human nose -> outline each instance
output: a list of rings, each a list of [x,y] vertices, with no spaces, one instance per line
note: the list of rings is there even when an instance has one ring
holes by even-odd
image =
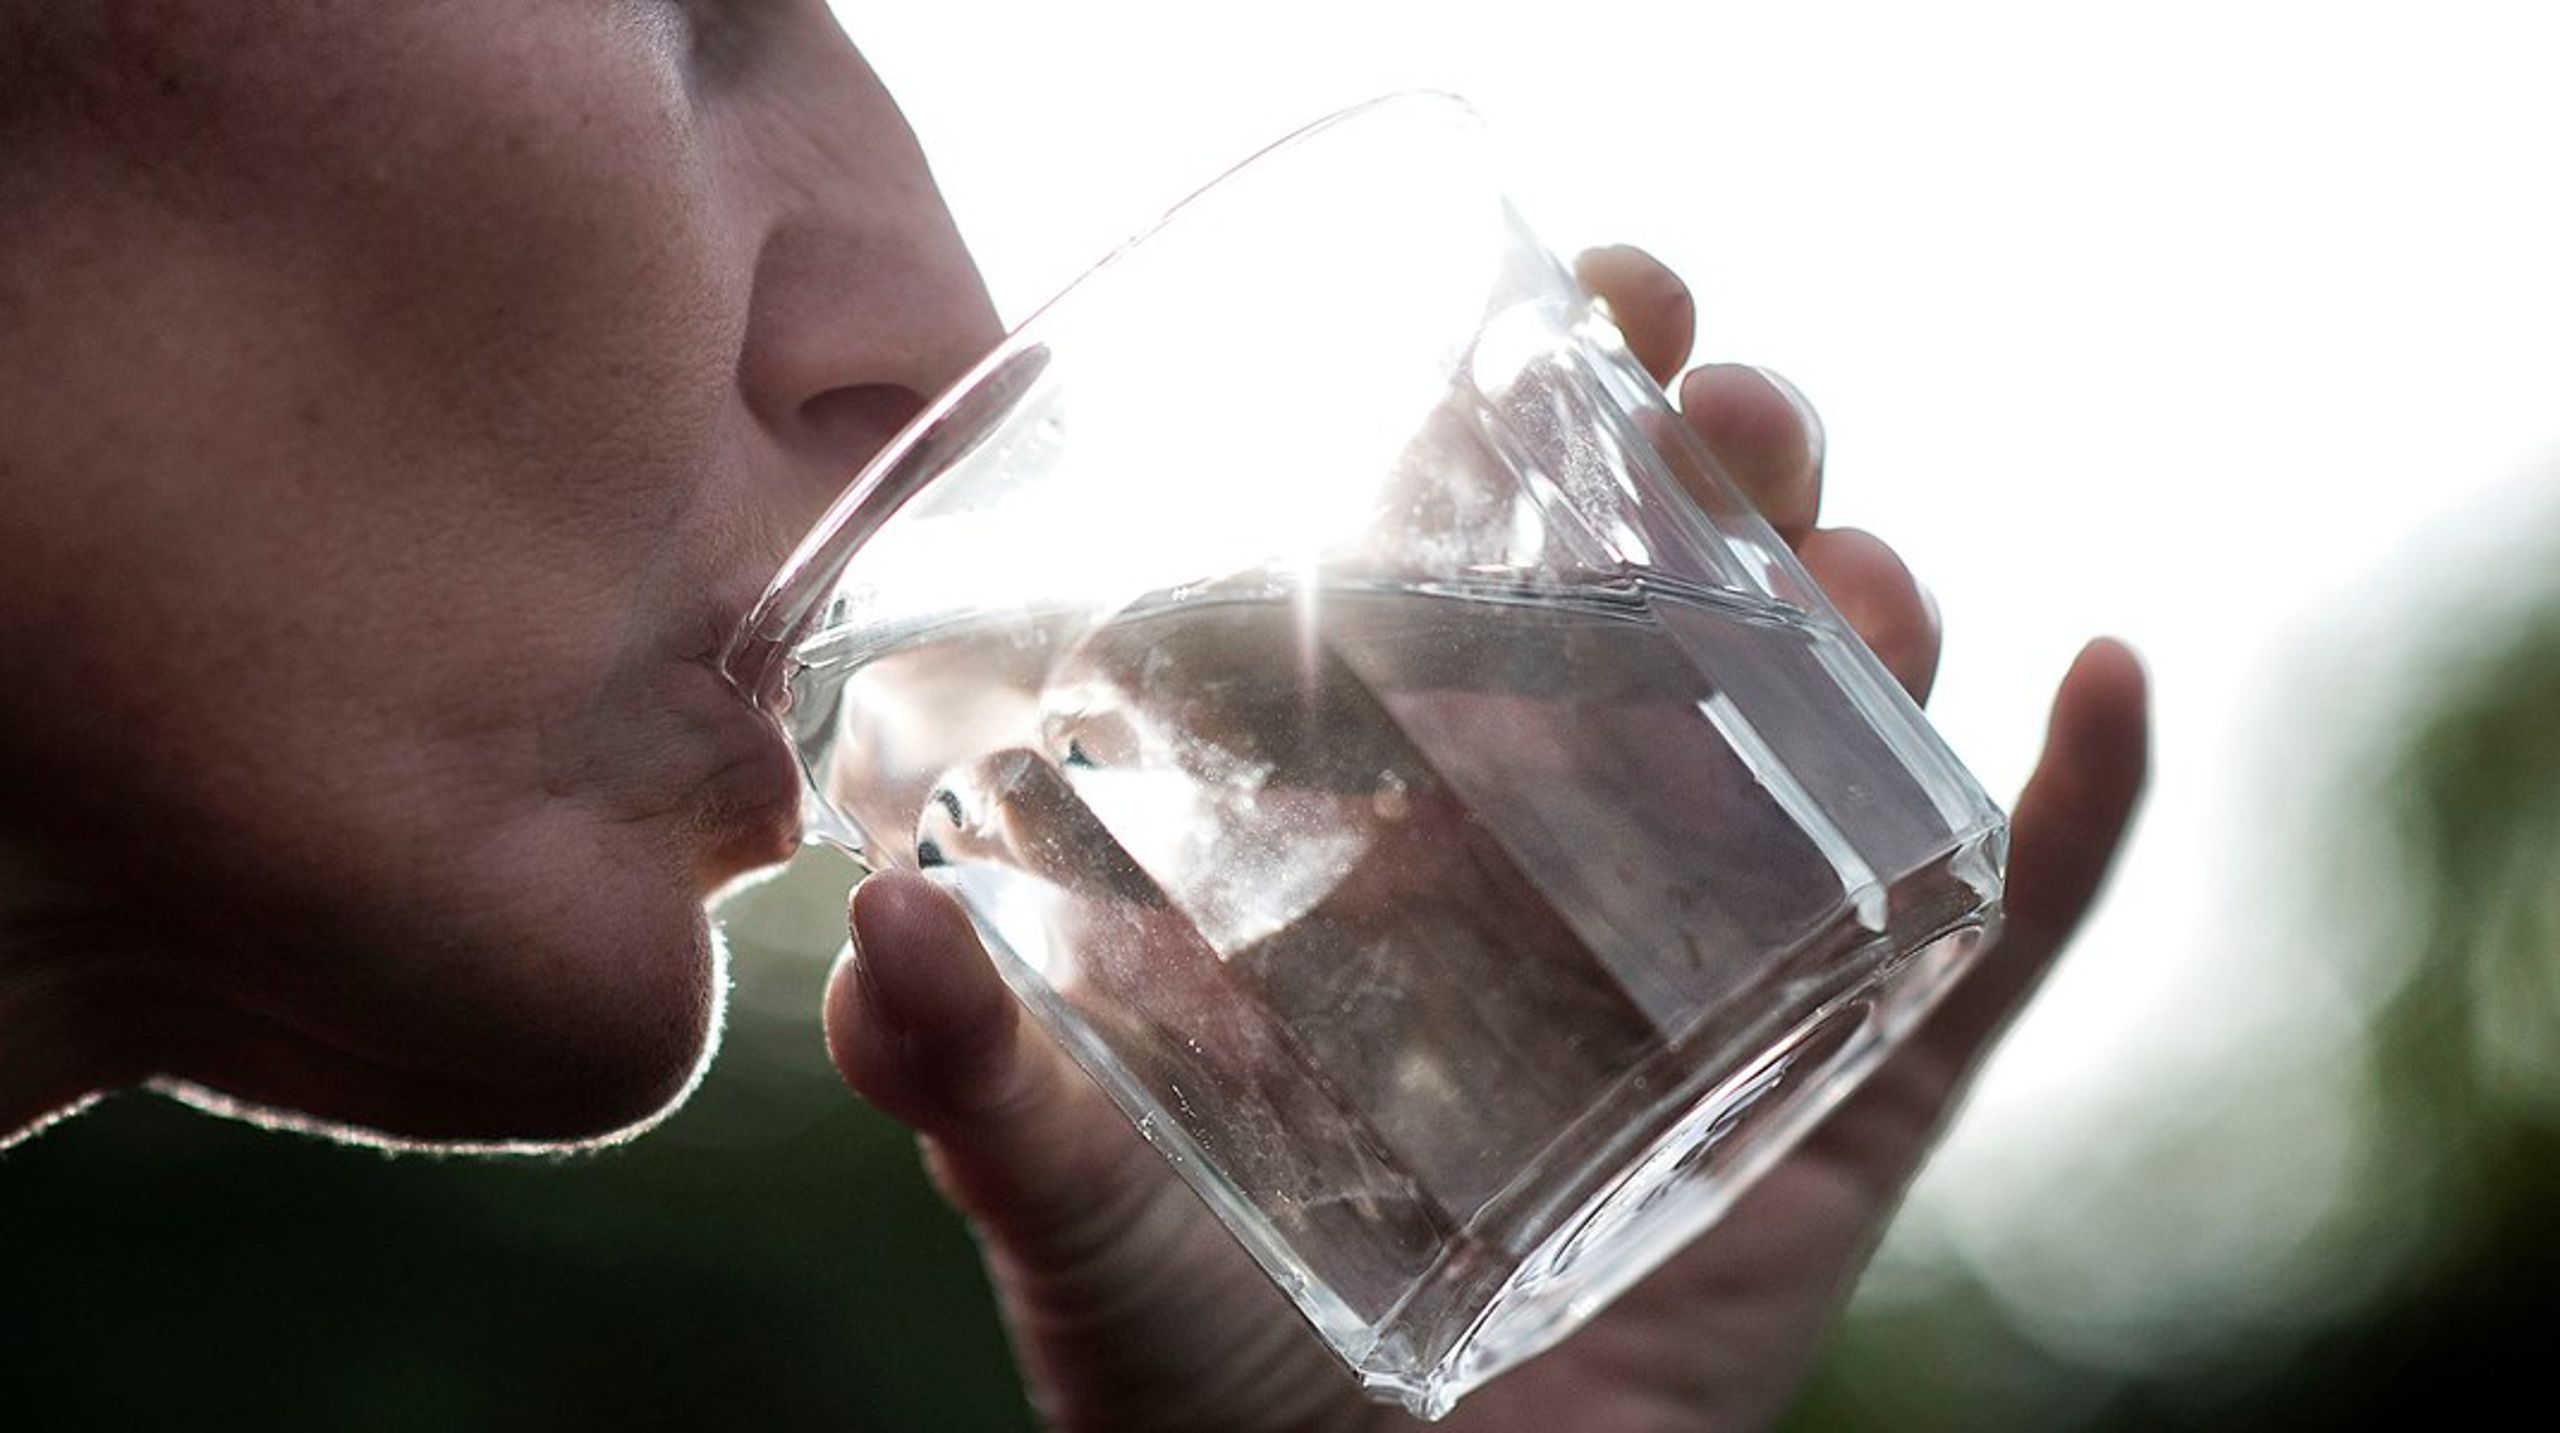
[[[907,421],[1001,338],[1001,325],[904,118],[868,66],[821,6],[803,34],[777,48],[768,77],[724,136],[724,170],[748,191],[753,258],[739,380],[747,408],[787,455],[796,480],[828,498]]]

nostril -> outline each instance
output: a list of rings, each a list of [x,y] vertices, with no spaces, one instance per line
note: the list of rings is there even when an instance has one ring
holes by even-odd
[[[925,407],[928,399],[909,388],[890,384],[872,384],[831,388],[803,402],[798,417],[802,439],[812,448],[838,460],[866,461]]]

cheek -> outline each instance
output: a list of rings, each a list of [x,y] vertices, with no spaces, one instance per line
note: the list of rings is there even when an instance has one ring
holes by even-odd
[[[122,68],[136,94],[127,142],[177,224],[225,263],[228,286],[261,302],[246,331],[284,330],[299,352],[276,355],[314,379],[272,430],[348,428],[387,448],[443,449],[440,481],[452,500],[522,502],[530,488],[591,496],[590,513],[654,487],[628,459],[702,432],[734,368],[743,316],[743,267],[724,234],[711,168],[680,67],[679,38],[655,5],[323,0],[254,21],[221,4],[138,7],[179,17],[134,42],[150,52]],[[363,484],[379,469],[358,465],[338,475]]]
[[[651,643],[742,539],[713,496],[731,411],[745,287],[670,59],[598,5],[471,0],[458,5],[312,5],[183,54],[153,164],[164,229],[107,231],[88,283],[108,298],[55,365],[85,427],[60,426],[61,473],[107,474],[26,584],[61,598],[79,640],[37,663],[0,730],[24,749],[62,750],[46,811],[134,901],[203,952],[212,983],[362,1065],[418,1071],[415,1089],[349,1083],[416,1131],[440,1102],[485,1123],[515,1106],[567,1133],[644,1115],[689,1075],[713,1009],[695,866],[672,822],[619,821],[547,787],[542,734]],[[379,1126],[394,1116],[324,1108],[328,1085],[272,1100]],[[216,17],[229,7],[136,7]]]
[[[366,709],[393,742],[518,725],[523,709],[575,699],[631,634],[656,631],[665,592],[698,582],[723,515],[711,511],[745,310],[745,266],[733,252],[673,56],[617,14],[633,7],[465,0],[457,5],[312,6],[290,39],[235,47],[204,81],[213,116],[200,141],[199,210],[185,226],[198,264],[166,379],[128,390],[211,400],[166,428],[191,432],[246,499],[219,520],[225,556],[206,557],[205,527],[160,534],[190,564],[219,569],[190,605],[244,647],[232,669],[302,674],[302,700]],[[310,75],[312,54],[332,56],[325,80]],[[186,383],[212,367],[219,384]]]

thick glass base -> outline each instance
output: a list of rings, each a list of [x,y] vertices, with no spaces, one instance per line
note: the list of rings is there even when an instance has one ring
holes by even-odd
[[[1382,1340],[1355,1369],[1370,1393],[1435,1420],[1476,1386],[1556,1344],[1723,1216],[1736,1198],[1830,1112],[1933,1006],[1996,929],[1997,912],[1984,910],[1828,998],[1746,1067],[1726,1074],[1668,1116],[1648,1145],[1618,1167],[1626,1171],[1564,1216],[1516,1263],[1483,1246],[1455,1245],[1438,1275],[1416,1292],[1443,1305],[1443,1322],[1411,1307],[1393,1322],[1405,1335]],[[1470,1324],[1449,1319],[1469,1306],[1478,1310]]]

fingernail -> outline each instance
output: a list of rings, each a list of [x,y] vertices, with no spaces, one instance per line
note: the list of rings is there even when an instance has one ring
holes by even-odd
[[[1826,433],[1821,417],[1810,402],[1794,384],[1776,371],[1754,365],[1752,370],[1763,378],[1795,411],[1805,436],[1810,469],[1818,474],[1822,471],[1826,452]]]

